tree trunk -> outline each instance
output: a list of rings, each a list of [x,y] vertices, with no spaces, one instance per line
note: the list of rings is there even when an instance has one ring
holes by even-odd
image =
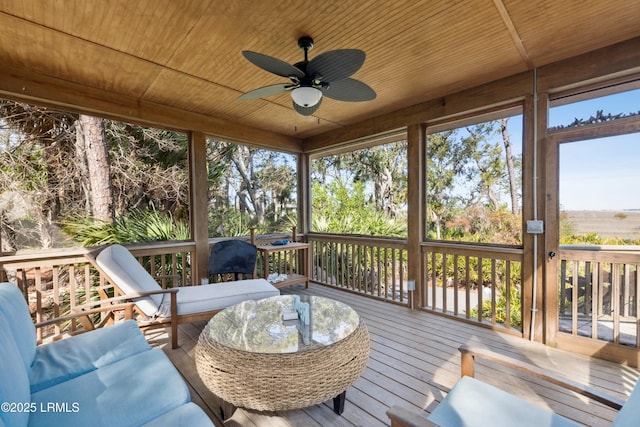
[[[91,216],[92,212],[91,193],[89,173],[87,161],[87,150],[84,136],[80,127],[80,121],[76,122],[75,155],[78,174],[78,178],[83,197],[85,210],[87,216]]]
[[[507,165],[511,198],[512,214],[517,215],[519,211],[515,171],[509,133],[507,129],[507,118],[501,118],[501,129],[502,137],[505,149],[505,153]]]
[[[91,191],[90,193],[91,209],[93,217],[111,223],[114,219],[113,192],[112,184],[110,174],[110,166],[104,128],[104,122],[102,119],[84,115],[80,115],[78,120],[79,124],[79,132],[81,132],[86,152],[87,166]]]
[[[240,186],[245,189],[248,196],[252,204],[259,224],[264,224],[264,210],[261,202],[255,189],[255,183],[252,175],[254,170],[251,166],[252,154],[248,147],[238,147],[238,150],[235,151],[232,159],[243,181],[244,185]]]

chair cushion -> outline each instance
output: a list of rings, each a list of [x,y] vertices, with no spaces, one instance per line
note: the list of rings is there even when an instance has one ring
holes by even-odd
[[[155,280],[126,248],[120,245],[111,245],[100,252],[96,259],[97,263],[101,268],[124,294],[129,294],[141,292],[157,291],[161,289],[160,285]],[[135,299],[137,307],[145,314],[151,317],[157,314],[158,308],[162,301],[163,295],[159,294],[143,298]]]
[[[200,407],[195,404],[190,402],[175,409],[156,418],[150,422],[144,425],[144,427],[214,427],[214,425],[209,418]]]
[[[135,321],[131,320],[122,323],[74,336],[37,347],[35,357],[29,373],[31,388],[32,393],[86,373],[118,361],[135,354],[151,349],[144,336],[140,331]]]
[[[177,293],[178,311],[178,315],[182,315],[198,313],[215,310],[220,310],[240,302],[247,300],[256,300],[276,296],[280,294],[279,290],[264,279],[250,279],[206,285],[181,287]],[[166,294],[165,299],[160,307],[159,314],[162,317],[170,317],[170,296]]]
[[[34,357],[36,349],[36,333],[34,324],[24,297],[22,293],[15,284],[9,283],[0,283],[0,314],[5,317],[12,333],[17,347],[21,355],[21,359],[25,365],[25,372],[28,370]]]
[[[19,350],[14,340],[13,335],[6,318],[0,314],[0,403],[4,404],[27,405],[31,402],[31,398],[29,388],[28,375]],[[0,419],[6,426],[16,427],[27,426],[29,418],[29,412],[17,407],[15,411],[7,410],[0,410]]]
[[[64,426],[68,427],[97,425],[110,426],[139,426],[151,421],[159,415],[166,413],[188,402],[190,398],[188,388],[180,375],[161,349],[153,349],[138,354],[37,392],[33,394],[31,399],[37,406],[46,408],[51,402],[67,405],[68,411],[37,411],[30,414],[29,427]]]
[[[489,425],[493,427],[546,427],[563,427],[568,426],[576,427],[581,425],[572,421],[473,378],[462,377],[445,398],[428,417],[429,420],[443,427],[483,427]]]
[[[633,427],[638,426],[640,419],[640,378],[634,388],[631,394],[618,414],[612,423],[612,427]]]

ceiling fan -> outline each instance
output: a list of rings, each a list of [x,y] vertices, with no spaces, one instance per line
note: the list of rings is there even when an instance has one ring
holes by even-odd
[[[374,100],[377,93],[366,84],[350,77],[360,69],[367,55],[363,51],[356,49],[342,49],[325,52],[309,61],[308,52],[313,48],[314,42],[311,37],[305,36],[298,39],[298,45],[304,52],[304,60],[292,65],[276,58],[250,51],[242,51],[243,56],[249,61],[258,67],[279,76],[289,78],[291,83],[280,83],[255,89],[241,95],[238,99],[243,100],[257,99],[290,91],[292,99],[293,107],[299,114],[307,116],[313,114],[320,106],[323,96],[339,101],[356,102]]]

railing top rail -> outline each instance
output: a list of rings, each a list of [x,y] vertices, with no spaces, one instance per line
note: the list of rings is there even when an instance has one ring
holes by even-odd
[[[430,250],[435,250],[443,253],[455,255],[464,255],[506,259],[516,261],[520,260],[524,253],[524,249],[520,247],[495,246],[484,244],[458,243],[446,242],[439,241],[437,242],[423,242],[421,245],[423,251]]]
[[[19,251],[11,255],[0,256],[0,265],[7,267],[16,266],[38,262],[48,265],[56,264],[56,261],[65,260],[80,260],[89,254],[94,254],[106,246],[94,246],[92,247],[84,247],[62,248],[42,250],[37,250]],[[168,242],[153,242],[141,244],[133,244],[125,245],[133,253],[139,256],[149,255],[159,253],[167,253],[167,249],[191,249],[195,247],[194,243],[189,241],[174,241]]]
[[[562,244],[558,246],[561,251],[569,251],[573,250],[578,251],[611,252],[635,252],[640,253],[640,245],[595,245],[573,244]]]
[[[629,264],[640,264],[640,252],[608,251],[597,251],[575,250],[561,250],[559,254],[560,259],[565,260],[572,260],[594,262],[607,262]]]
[[[333,242],[368,245],[371,246],[378,246],[392,248],[406,249],[408,243],[406,239],[394,237],[387,237],[340,234],[316,233],[308,233],[306,238],[310,241]]]

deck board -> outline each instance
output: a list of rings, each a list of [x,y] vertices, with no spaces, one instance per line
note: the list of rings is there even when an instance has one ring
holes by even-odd
[[[171,350],[166,332],[149,331],[146,335],[152,346],[162,347],[189,385],[193,401],[202,407],[218,426],[231,427],[348,426],[385,426],[389,424],[385,412],[392,404],[427,413],[433,410],[458,380],[460,373],[460,357],[457,348],[463,344],[478,345],[526,361],[587,384],[623,399],[627,397],[640,374],[640,370],[602,360],[574,354],[533,343],[514,336],[420,311],[411,311],[404,307],[311,283],[308,289],[298,285],[281,289],[282,293],[312,294],[332,298],[347,303],[355,309],[365,321],[371,335],[371,350],[370,359],[363,374],[348,390],[344,413],[340,417],[332,411],[332,402],[292,411],[276,412],[262,412],[240,409],[224,423],[217,418],[217,399],[204,385],[197,374],[194,358],[194,350],[199,335],[206,321],[180,326],[180,348]],[[608,426],[616,415],[616,411],[535,379],[525,377],[504,367],[479,361],[476,368],[477,378],[583,424],[591,426]]]

